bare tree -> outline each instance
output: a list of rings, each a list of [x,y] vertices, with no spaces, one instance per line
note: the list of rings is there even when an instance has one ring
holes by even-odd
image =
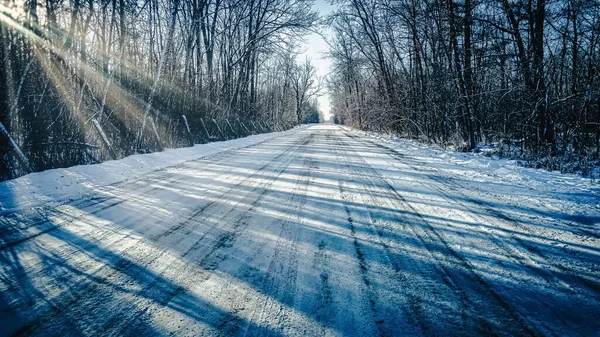
[[[291,69],[296,67],[295,52],[284,54],[281,50],[293,50],[315,23],[318,15],[311,9],[312,0],[275,1],[203,0],[170,1],[162,0],[131,1],[119,0],[56,0],[19,2],[0,0],[2,33],[2,70],[0,78],[0,122],[4,126],[0,172],[0,180],[12,178],[28,172],[27,166],[40,170],[56,167],[90,163],[177,146],[187,146],[194,141],[207,141],[220,132],[210,127],[223,129],[229,118],[237,135],[248,134],[249,121],[264,121],[274,118],[280,126],[289,127],[297,123],[296,95],[291,88]],[[278,78],[272,76],[286,59],[290,61],[287,73]],[[30,165],[19,164],[24,157]],[[202,122],[214,120],[218,125]]]
[[[304,63],[295,67],[295,71],[291,74],[292,78],[292,86],[295,94],[297,122],[302,123],[304,119],[305,106],[311,99],[319,94],[322,88],[321,82],[316,73],[316,69],[312,64],[308,58]]]
[[[360,127],[395,132],[431,141],[452,142],[467,150],[473,149],[482,141],[492,142],[499,141],[519,147],[522,158],[564,155],[588,166],[599,160],[595,150],[600,147],[600,131],[595,123],[599,121],[597,68],[599,63],[600,2],[594,1],[569,0],[548,2],[544,0],[338,0],[339,8],[329,19],[335,35],[330,42],[334,69],[329,81],[333,109],[337,121]],[[566,162],[562,160],[543,160],[545,164]]]

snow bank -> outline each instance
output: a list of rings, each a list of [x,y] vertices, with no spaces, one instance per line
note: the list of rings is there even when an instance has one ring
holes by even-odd
[[[525,203],[529,205],[536,204],[538,209],[551,209],[566,215],[564,219],[578,221],[577,219],[585,218],[600,222],[600,184],[578,174],[563,174],[558,171],[550,172],[542,169],[528,168],[519,166],[517,161],[487,157],[484,153],[463,153],[445,150],[435,145],[428,145],[416,141],[369,132],[365,132],[346,128],[346,130],[368,137],[397,151],[424,168],[434,171],[445,178],[454,180],[476,191],[488,193],[492,196],[516,207]]]
[[[250,146],[278,137],[285,136],[306,128],[306,126],[299,126],[290,130],[256,135],[227,141],[196,145],[188,148],[168,149],[162,152],[156,152],[148,154],[133,155],[125,158],[93,165],[83,165],[66,168],[54,169],[31,174],[0,183],[0,215],[17,211],[23,209],[37,206],[50,201],[59,201],[67,199],[74,199],[83,195],[88,194],[101,187],[129,180],[133,180],[144,174],[188,161],[216,154],[222,152]]]

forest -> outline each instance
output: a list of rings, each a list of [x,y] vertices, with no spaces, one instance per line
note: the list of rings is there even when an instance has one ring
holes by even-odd
[[[330,43],[333,67],[329,81],[329,90],[336,121],[363,129],[394,133],[444,145],[454,145],[465,151],[476,150],[479,144],[500,144],[497,151],[501,155],[524,160],[532,165],[553,170],[587,173],[598,163],[600,148],[600,80],[598,76],[600,57],[600,0],[351,0],[339,2],[339,10],[327,20],[334,34]]]
[[[24,0],[1,0],[0,13],[0,181],[51,168],[94,163],[164,149],[287,129],[297,124],[319,121],[318,95],[328,95],[334,122],[365,130],[388,133],[476,152],[482,144],[494,144],[498,156],[519,159],[530,166],[587,174],[600,162],[600,81],[598,73],[600,58],[600,0],[332,0],[333,13],[319,14],[313,0]],[[325,32],[332,66],[326,79],[319,76],[310,59],[301,56],[304,36],[316,32]]]
[[[310,60],[298,58],[298,43],[314,26],[318,18],[310,0],[143,0],[47,0],[1,1],[0,7],[0,181],[47,169],[100,162],[139,153],[159,151],[167,147],[181,147],[209,141],[230,139],[255,133],[284,130],[313,117],[309,112],[315,110],[315,96],[321,86]]]

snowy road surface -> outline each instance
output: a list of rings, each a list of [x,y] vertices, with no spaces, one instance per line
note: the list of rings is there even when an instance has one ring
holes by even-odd
[[[597,216],[567,216],[550,203],[540,204],[533,190],[501,181],[477,185],[466,176],[452,177],[421,158],[358,133],[329,124],[301,128],[248,147],[229,150],[145,174],[135,179],[95,189],[86,195],[9,212],[0,217],[0,335],[105,335],[274,336],[527,335],[598,336],[600,332],[600,232]],[[593,208],[600,202],[581,196]],[[578,195],[564,193],[572,205]],[[538,197],[559,198],[559,193]],[[522,200],[517,206],[509,201]]]

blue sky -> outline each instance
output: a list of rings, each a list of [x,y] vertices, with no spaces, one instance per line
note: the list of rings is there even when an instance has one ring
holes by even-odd
[[[328,45],[319,34],[313,33],[306,37],[305,42],[300,48],[305,52],[299,56],[300,60],[304,60],[305,57],[308,57],[317,69],[317,74],[321,77],[326,76],[330,70],[331,61],[326,57],[326,53],[328,50]],[[315,9],[321,16],[325,16],[334,11],[337,6],[333,6],[324,0],[316,0],[314,5]],[[326,119],[328,119],[330,115],[329,110],[329,97],[326,91],[322,91],[323,95],[319,99],[320,107],[324,114]],[[330,36],[330,30],[325,28],[321,31],[327,36]]]

